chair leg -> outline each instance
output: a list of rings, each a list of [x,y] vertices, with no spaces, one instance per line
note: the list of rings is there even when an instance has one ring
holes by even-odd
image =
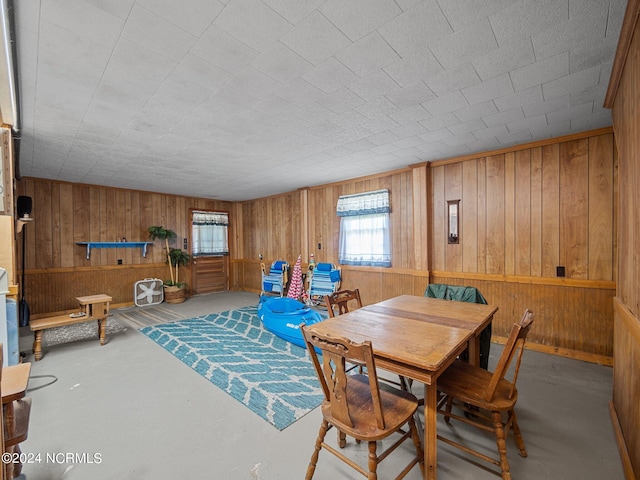
[[[323,420],[319,432],[317,439],[316,439],[314,451],[309,462],[305,478],[305,480],[312,480],[315,470],[317,463],[320,450],[328,429],[328,422],[325,420]]]
[[[376,451],[377,447],[377,441],[369,441],[368,444],[369,449],[368,462],[369,472],[368,476],[368,480],[377,480],[377,470],[378,460]]]
[[[514,409],[509,412],[509,417],[519,451],[520,457],[528,457],[525,446],[523,438],[517,422],[517,418]]]
[[[411,434],[411,437],[415,447],[418,460],[421,471],[424,476],[424,453],[414,417],[412,415],[408,422]]]
[[[505,431],[503,427],[501,412],[495,410],[492,414],[494,429],[498,451],[500,456],[500,465],[502,472],[502,480],[511,480],[510,468],[506,454],[506,448]]]
[[[337,436],[338,444],[340,448],[345,448],[346,446],[346,434],[340,430],[338,428],[337,432]]]
[[[444,417],[444,419],[446,423],[450,423],[450,415],[447,415],[451,413],[453,402],[453,397],[449,396],[448,396],[446,400],[446,407],[445,409],[446,413]]]

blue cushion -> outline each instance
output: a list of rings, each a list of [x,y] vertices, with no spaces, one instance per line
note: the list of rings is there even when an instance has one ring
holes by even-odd
[[[283,265],[284,265],[288,262],[284,261],[277,261],[272,264],[271,270],[276,269],[282,271],[283,269]]]

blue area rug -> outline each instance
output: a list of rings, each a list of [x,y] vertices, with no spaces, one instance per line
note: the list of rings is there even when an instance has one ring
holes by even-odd
[[[282,430],[322,403],[323,397],[315,371],[306,350],[283,340],[264,329],[257,315],[257,307],[246,307],[238,309],[165,324],[146,327],[140,331],[212,383],[217,386],[277,428]]]

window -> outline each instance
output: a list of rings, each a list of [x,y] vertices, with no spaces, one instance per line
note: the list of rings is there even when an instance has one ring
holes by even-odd
[[[219,255],[224,255],[228,254],[228,213],[224,212],[212,212],[194,211],[192,215],[192,252],[193,256]]]
[[[338,199],[337,210],[337,215],[341,217],[339,245],[339,263],[349,265],[359,265],[391,267],[391,254],[389,224],[389,193],[387,189],[359,194],[342,196]]]

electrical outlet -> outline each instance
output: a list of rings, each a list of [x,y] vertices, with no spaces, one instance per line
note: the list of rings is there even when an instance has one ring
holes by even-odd
[[[122,259],[118,259],[117,261],[118,265],[122,265],[123,264],[123,260]]]
[[[318,243],[317,245],[317,249],[320,250],[321,250],[321,243]]]
[[[556,269],[557,273],[557,277],[565,277],[566,275],[566,271],[565,266],[557,266]]]

